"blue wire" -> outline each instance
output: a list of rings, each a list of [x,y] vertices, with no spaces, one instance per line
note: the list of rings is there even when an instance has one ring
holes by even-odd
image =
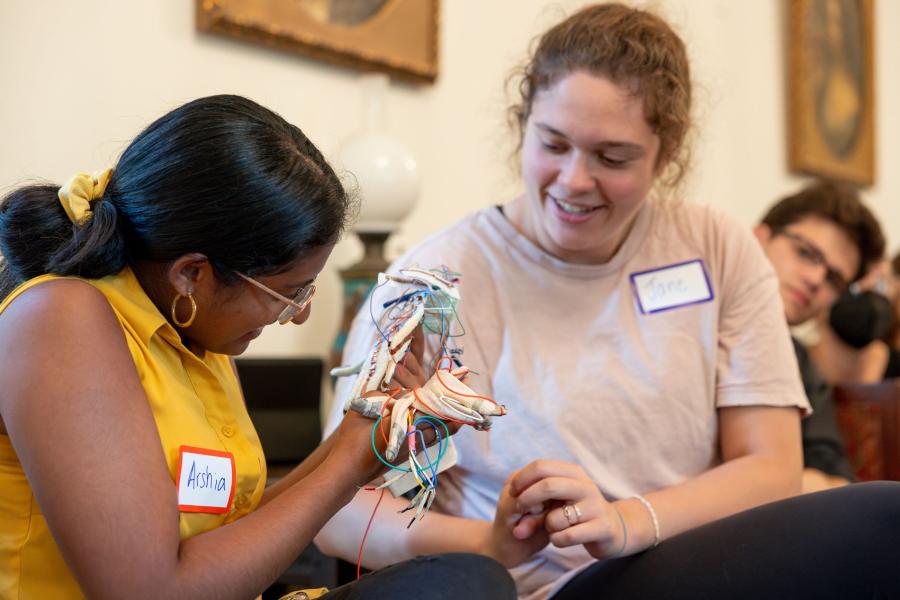
[[[433,482],[433,486],[437,487],[437,477],[438,471],[434,471],[439,465],[443,458],[447,448],[444,444],[444,440],[435,424],[440,424],[443,428],[448,440],[449,438],[449,430],[446,425],[442,420],[436,420],[432,417],[423,415],[414,420],[414,426],[423,421],[427,422],[435,431],[437,437],[438,449],[438,457],[433,465],[426,452],[426,457],[434,474]],[[424,448],[424,436],[422,436],[422,443]],[[416,431],[422,431],[418,429]]]
[[[440,463],[446,451],[444,444],[444,439],[440,432],[435,425],[435,422],[430,418],[426,416],[418,417],[414,422],[414,426],[423,421],[427,422],[435,431],[438,448],[438,456],[434,464],[433,464],[426,452],[426,458],[429,462],[429,466],[432,470],[434,475],[434,486],[437,486],[437,477],[438,471],[434,471]],[[418,428],[415,430],[421,433],[423,448],[425,444],[424,436],[421,432],[421,429]],[[449,430],[447,429],[445,424],[441,423],[448,435],[449,437]]]
[[[429,424],[435,431],[438,447],[438,458],[433,462],[427,452],[424,453],[428,463],[427,469],[416,466],[416,471],[419,478],[428,482],[431,487],[436,488],[439,466],[445,454],[447,447],[437,425],[442,427],[448,441],[450,436],[449,430],[444,422],[439,419],[435,420],[429,416],[421,416],[413,422],[414,430],[407,433],[407,438],[411,435],[416,435],[421,441],[422,449],[426,450],[424,434],[417,426],[423,421]],[[385,309],[416,297],[422,297],[426,307],[436,307],[440,309],[440,339],[444,340],[445,326],[449,337],[456,337],[451,334],[448,319],[444,314],[447,306],[446,294],[436,287],[404,293],[395,299],[382,303]],[[379,452],[375,440],[375,433],[383,419],[380,414],[372,429],[371,436],[371,444],[376,457],[390,469],[409,473],[413,470],[389,463]],[[384,342],[389,343],[387,336],[381,329],[374,315],[374,299],[376,291],[388,282],[384,282],[376,285],[369,294],[369,311],[372,322]],[[441,354],[449,354],[445,343],[441,343]],[[436,271],[443,274],[449,273],[449,269],[445,267],[441,270]],[[458,322],[458,315],[450,303],[454,315]],[[427,477],[427,471],[431,471],[431,477]],[[432,328],[427,328],[434,332]],[[459,364],[458,360],[454,361]]]
[[[375,319],[373,309],[373,304],[375,293],[378,289],[387,283],[387,279],[381,283],[376,285],[372,290],[369,295],[369,307],[370,317],[372,321],[374,326],[385,342],[388,342],[387,336],[384,333],[380,328],[377,320]]]
[[[389,463],[379,452],[375,440],[375,433],[384,417],[379,415],[371,431],[371,444],[376,457],[384,464],[390,468],[408,473],[412,472],[412,470]],[[429,422],[435,430],[438,436],[439,450],[439,454],[436,461],[438,465],[443,458],[446,451],[446,447],[443,443],[440,436],[439,430],[434,426],[435,420],[427,416],[420,416],[412,423],[415,425],[424,420]],[[436,422],[442,426],[448,439],[449,437],[449,430],[443,421],[437,420]],[[419,430],[415,430],[407,435],[415,434]],[[423,441],[423,450],[424,448],[424,439]],[[431,462],[429,457],[429,463]]]
[[[408,473],[412,472],[411,470],[391,464],[384,459],[377,449],[375,441],[375,433],[379,425],[383,418],[380,414],[372,429],[371,436],[371,442],[373,451],[378,459],[384,464],[390,468]]]
[[[383,303],[383,308],[387,308],[394,304],[405,301],[409,299],[418,295],[422,295],[424,291],[422,290],[415,290],[417,291],[410,292],[396,298]]]
[[[432,472],[432,477],[428,477],[426,473],[426,469],[420,467],[416,464],[416,470],[420,480],[422,479],[428,482],[429,487],[436,487],[436,483],[437,473],[428,453],[424,452],[426,460],[428,461],[428,470]],[[423,450],[425,449],[425,440],[423,432],[420,429],[416,429],[409,434],[416,435],[420,440]]]

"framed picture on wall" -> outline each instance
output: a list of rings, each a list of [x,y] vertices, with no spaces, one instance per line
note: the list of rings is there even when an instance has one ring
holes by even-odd
[[[438,28],[439,0],[196,0],[196,23],[198,29],[301,54],[333,63],[363,70],[378,70],[400,79],[417,82],[434,82],[438,72]]]
[[[789,111],[788,144],[789,166],[792,171],[815,175],[862,185],[871,185],[875,179],[875,144],[873,18],[873,0],[791,0],[789,11]]]

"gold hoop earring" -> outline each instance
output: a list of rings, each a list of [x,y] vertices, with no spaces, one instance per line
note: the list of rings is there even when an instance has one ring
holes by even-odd
[[[197,313],[197,306],[191,292],[186,295],[177,292],[171,306],[171,317],[174,324],[181,328],[188,328],[193,322]],[[191,313],[189,318],[182,322],[178,320],[176,309],[180,299],[185,297],[190,301],[191,307]]]

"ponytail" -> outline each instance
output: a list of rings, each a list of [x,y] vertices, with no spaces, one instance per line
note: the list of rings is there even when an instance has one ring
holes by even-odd
[[[11,192],[0,205],[0,252],[4,256],[0,267],[0,301],[18,285],[41,274],[74,275],[89,278],[98,278],[119,272],[127,262],[124,237],[117,226],[118,221],[115,206],[105,198],[111,193],[109,188],[104,197],[91,203],[93,216],[82,225],[73,224],[60,203],[58,196],[59,185],[30,185]]]

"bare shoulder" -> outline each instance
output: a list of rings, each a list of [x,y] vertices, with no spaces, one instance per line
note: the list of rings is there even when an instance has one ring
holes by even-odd
[[[152,411],[122,327],[106,297],[88,282],[62,279],[48,281],[25,291],[10,304],[0,318],[0,415],[31,489],[58,546],[89,598],[109,589],[171,563],[178,549],[178,512],[175,490]]]
[[[27,290],[13,300],[0,317],[0,354],[7,358],[0,362],[0,388],[10,393],[0,395],[0,413],[3,413],[13,394],[27,377],[34,388],[54,387],[64,380],[67,385],[75,385],[90,374],[94,377],[98,371],[125,377],[134,372],[134,365],[126,344],[123,331],[111,306],[102,293],[89,283],[74,279],[58,279],[48,281]]]
[[[57,343],[63,333],[80,331],[89,336],[103,333],[110,325],[117,325],[117,319],[108,301],[99,290],[85,281],[74,279],[54,279],[28,289],[11,302],[0,318],[0,347],[10,344],[19,345],[23,343]],[[101,325],[101,331],[94,330]]]

